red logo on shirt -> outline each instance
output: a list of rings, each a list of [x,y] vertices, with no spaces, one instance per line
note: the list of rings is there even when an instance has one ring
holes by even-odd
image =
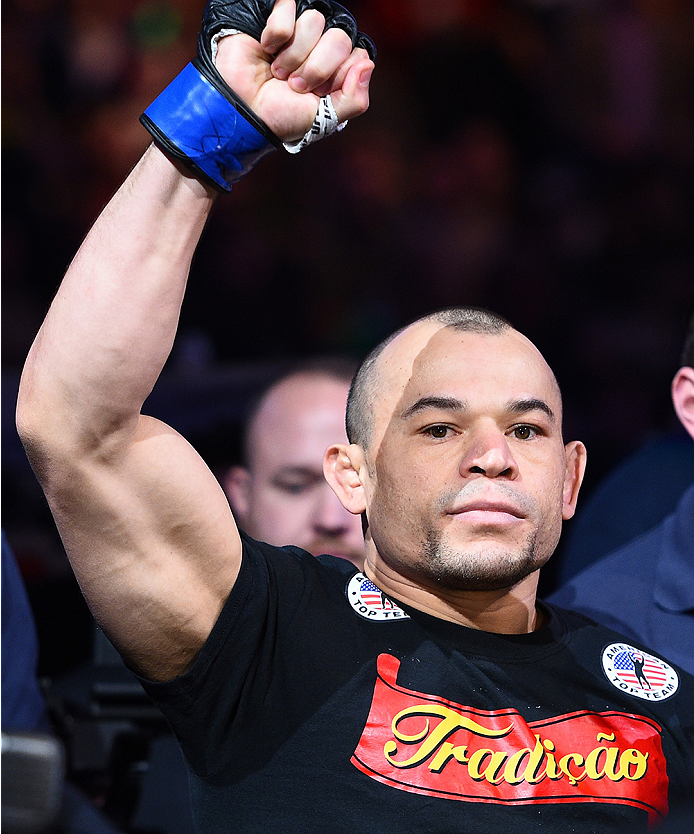
[[[351,762],[367,776],[401,790],[455,800],[512,804],[577,802],[581,801],[626,804],[647,810],[650,822],[667,815],[668,780],[659,724],[645,717],[614,711],[600,713],[584,711],[528,723],[517,710],[483,711],[398,686],[397,681],[400,660],[384,653],[378,657],[378,674],[368,721]]]

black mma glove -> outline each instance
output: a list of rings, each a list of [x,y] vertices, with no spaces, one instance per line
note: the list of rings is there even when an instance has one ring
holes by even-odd
[[[231,185],[248,172],[262,157],[284,144],[268,127],[228,86],[214,66],[215,38],[241,31],[259,41],[275,2],[269,0],[209,0],[204,12],[201,31],[198,40],[198,55],[145,111],[140,120],[164,150],[190,167],[200,179],[223,191],[231,191]],[[356,20],[345,8],[331,0],[296,0],[296,18],[309,8],[319,10],[326,19],[325,29],[335,27],[343,29],[351,39],[353,47],[362,47],[374,61],[377,52],[370,38],[357,30]],[[337,120],[329,96],[321,100],[314,125],[300,142],[283,146],[293,153],[337,128]]]

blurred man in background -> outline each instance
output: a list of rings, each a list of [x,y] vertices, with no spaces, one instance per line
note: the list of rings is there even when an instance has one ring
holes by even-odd
[[[548,599],[553,603],[582,612],[630,637],[639,640],[694,673],[694,482],[682,495],[676,510],[659,524],[576,575]],[[694,440],[694,313],[691,314],[682,357],[682,365],[675,375],[671,387],[673,404],[680,422]],[[652,491],[659,490],[659,481],[668,479],[669,472],[663,465],[643,473],[648,480]]]
[[[223,486],[241,526],[253,537],[275,545],[297,544],[314,555],[325,553],[347,559],[360,568],[364,565],[364,543],[360,518],[347,512],[323,476],[323,454],[333,442],[346,442],[344,416],[349,386],[356,367],[348,360],[335,358],[305,362],[290,369],[261,392],[250,411],[245,427],[243,441],[244,466],[233,466],[222,478]]]

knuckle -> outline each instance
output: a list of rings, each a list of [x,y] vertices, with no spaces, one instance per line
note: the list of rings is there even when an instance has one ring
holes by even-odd
[[[285,43],[290,40],[294,31],[292,24],[279,24],[275,27],[273,27],[272,33],[274,40],[278,45]]]
[[[309,87],[309,88],[313,88],[325,82],[326,78],[325,73],[320,66],[314,62],[307,61],[300,70],[300,74],[301,76]]]
[[[352,52],[352,42],[350,36],[344,29],[337,27],[332,27],[326,31],[324,37],[329,40],[333,48],[337,49],[344,53],[345,57]]]
[[[322,31],[325,26],[325,17],[321,12],[315,9],[308,9],[300,16],[299,21],[308,28],[309,28],[313,31]]]

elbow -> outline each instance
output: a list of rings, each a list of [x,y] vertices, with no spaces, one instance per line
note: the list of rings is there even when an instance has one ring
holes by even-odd
[[[56,466],[63,467],[68,463],[79,459],[80,434],[78,416],[63,406],[66,400],[65,395],[56,395],[56,392],[34,382],[32,376],[25,371],[19,386],[15,415],[15,423],[18,434],[28,458],[37,476],[42,483],[48,471]]]
[[[45,431],[41,425],[46,421],[41,418],[42,411],[32,395],[26,380],[22,378],[19,388],[15,413],[15,425],[20,439],[26,451],[30,455],[30,450],[41,447],[41,437]]]
[[[37,476],[42,481],[41,474],[45,470],[47,461],[51,456],[51,448],[54,444],[51,437],[50,414],[50,409],[41,407],[40,403],[29,392],[26,385],[20,384],[15,414],[15,423],[18,435],[30,462]]]
[[[96,387],[65,385],[59,374],[35,373],[26,368],[19,386],[15,417],[17,431],[31,465],[42,484],[57,472],[64,474],[82,470],[84,466],[111,467],[118,464],[137,438],[140,416],[139,411],[116,402],[116,397],[102,397]]]

